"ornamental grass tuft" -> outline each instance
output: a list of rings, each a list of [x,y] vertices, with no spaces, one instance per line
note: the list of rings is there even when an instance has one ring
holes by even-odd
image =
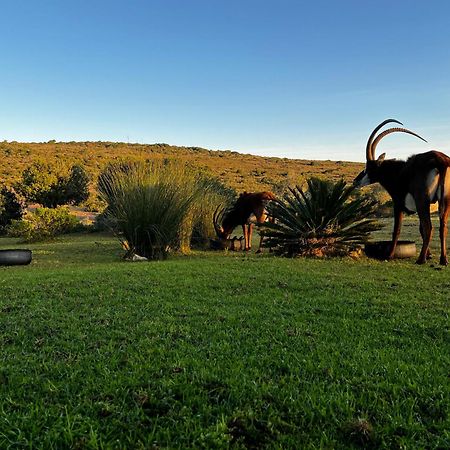
[[[186,253],[190,248],[194,229],[200,228],[204,211],[216,196],[221,196],[217,181],[204,175],[180,162],[172,160],[142,162],[138,161],[111,164],[100,174],[98,186],[101,197],[108,205],[105,215],[109,218],[109,223],[114,223],[124,246],[130,254],[136,254],[151,259],[165,259],[170,251],[179,250]],[[210,212],[215,209],[211,205]],[[204,234],[209,231],[203,229]]]

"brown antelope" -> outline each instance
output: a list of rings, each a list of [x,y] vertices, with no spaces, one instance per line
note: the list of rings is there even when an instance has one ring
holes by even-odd
[[[375,150],[380,140],[389,134],[396,132],[407,133],[426,141],[414,132],[404,128],[391,128],[381,132],[375,139],[376,133],[385,125],[393,122],[404,125],[393,119],[387,119],[375,128],[368,140],[366,148],[366,168],[354,179],[354,184],[359,187],[377,182],[381,184],[392,197],[394,209],[394,226],[390,251],[389,260],[393,257],[400,233],[401,225],[404,212],[409,213],[417,212],[420,220],[420,231],[423,241],[422,248],[416,264],[423,264],[431,255],[429,248],[432,232],[432,225],[430,215],[430,204],[438,202],[440,223],[440,239],[441,247],[440,264],[444,265],[448,264],[446,248],[447,222],[450,209],[450,176],[448,172],[450,165],[450,158],[441,152],[431,151],[411,156],[406,161],[396,160],[385,160],[384,153],[375,160]]]
[[[227,210],[222,210],[219,215],[219,207],[214,214],[213,222],[216,233],[221,241],[226,241],[237,226],[241,225],[244,233],[244,250],[249,251],[251,247],[252,232],[254,223],[251,219],[253,215],[258,223],[262,223],[266,221],[267,215],[265,208],[268,202],[275,199],[275,195],[271,192],[267,192],[249,193],[245,192],[241,194],[232,207]],[[261,237],[257,253],[261,252],[261,247],[263,238]]]

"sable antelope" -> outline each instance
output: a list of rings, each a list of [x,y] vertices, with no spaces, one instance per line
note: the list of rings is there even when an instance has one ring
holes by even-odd
[[[274,194],[266,191],[267,192],[251,193],[245,192],[241,194],[233,206],[227,210],[223,210],[219,213],[220,206],[217,208],[213,218],[214,225],[217,235],[221,241],[226,241],[237,226],[241,225],[244,233],[244,250],[250,250],[253,226],[251,219],[254,215],[257,223],[262,223],[266,221],[267,217],[265,207],[268,202],[276,198]],[[261,252],[261,247],[263,238],[261,237],[257,253]]]
[[[448,171],[450,164],[450,157],[438,151],[430,151],[409,157],[407,161],[395,160],[385,160],[384,153],[375,160],[375,150],[380,140],[389,134],[396,132],[408,133],[426,142],[422,137],[405,128],[391,128],[382,132],[375,138],[376,134],[384,125],[394,122],[403,126],[403,124],[393,119],[387,119],[377,126],[370,135],[366,148],[366,168],[354,179],[354,184],[359,187],[377,182],[381,184],[392,197],[394,209],[394,224],[389,259],[393,258],[399,235],[404,212],[409,213],[417,212],[420,220],[420,232],[424,243],[416,264],[423,264],[431,255],[429,248],[432,232],[432,225],[430,215],[430,204],[438,202],[440,223],[440,239],[441,247],[440,264],[444,265],[448,264],[446,248],[447,222],[450,209],[450,178]]]

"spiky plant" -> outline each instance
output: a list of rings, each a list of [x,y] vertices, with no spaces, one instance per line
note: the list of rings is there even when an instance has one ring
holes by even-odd
[[[128,251],[152,259],[164,259],[170,250],[189,251],[194,227],[198,220],[199,213],[213,191],[214,182],[185,164],[175,161],[166,160],[147,162],[125,162],[112,164],[106,168],[100,176],[98,186],[101,197],[108,205],[104,215],[119,233],[124,246]]]
[[[368,240],[371,232],[381,228],[373,217],[377,203],[374,199],[363,196],[352,198],[354,187],[348,185],[342,180],[336,183],[332,183],[321,179],[313,178],[307,180],[307,191],[298,186],[289,189],[283,197],[270,203],[267,209],[274,222],[267,222],[261,226],[265,240],[263,245],[272,249],[278,254],[288,256],[334,256],[348,254],[358,248]]]

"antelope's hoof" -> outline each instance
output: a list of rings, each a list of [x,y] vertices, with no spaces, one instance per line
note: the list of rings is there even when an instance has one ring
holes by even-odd
[[[262,250],[260,249],[259,248],[256,252],[256,254],[258,254],[262,253]]]
[[[447,257],[442,258],[442,256],[440,260],[440,265],[446,266],[448,265],[448,261]]]
[[[425,264],[426,263],[426,259],[424,258],[419,258],[416,262],[416,264],[421,265]]]

